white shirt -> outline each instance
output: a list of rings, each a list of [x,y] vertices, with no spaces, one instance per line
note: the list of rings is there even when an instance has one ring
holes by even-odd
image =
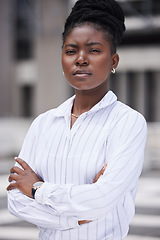
[[[39,240],[120,240],[125,238],[129,229],[129,224],[134,215],[135,211],[134,201],[137,189],[138,181],[142,169],[147,128],[146,123],[142,115],[124,104],[118,101],[113,92],[109,91],[100,102],[87,112],[82,114],[70,128],[71,113],[74,97],[69,99],[57,108],[49,111],[39,116],[32,124],[26,137],[21,151],[19,157],[26,161],[43,180],[44,184],[36,191],[35,200],[24,195],[17,189],[9,191],[8,196],[8,201],[9,211],[13,214],[22,219],[37,225],[40,230]],[[94,185],[93,180],[96,175],[101,169],[106,162],[107,167],[104,173]],[[78,220],[91,220],[91,222],[78,226]]]

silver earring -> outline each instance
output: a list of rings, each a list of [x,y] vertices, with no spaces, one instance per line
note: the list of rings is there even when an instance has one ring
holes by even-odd
[[[63,74],[64,76],[64,71]]]
[[[116,71],[114,67],[111,71],[114,75]]]

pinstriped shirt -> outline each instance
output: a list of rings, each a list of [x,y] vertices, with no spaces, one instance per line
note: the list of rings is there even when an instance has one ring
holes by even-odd
[[[42,240],[120,240],[125,238],[128,232],[130,222],[134,215],[135,211],[134,201],[138,184],[138,180],[142,170],[147,129],[145,120],[142,115],[119,101],[113,92],[109,91],[104,98],[87,112],[83,113],[77,120],[71,128],[71,111],[75,96],[69,99],[57,108],[42,114],[34,120],[25,138],[19,157],[26,161],[38,175],[43,179],[44,183],[36,192],[35,199],[31,199],[24,195],[17,189],[9,191],[8,196],[8,204],[10,212],[20,218],[37,225],[40,230],[39,239]],[[96,183],[92,183],[94,178],[104,165],[107,162],[107,167],[104,173]],[[89,220],[90,222],[82,225],[78,225],[78,220]]]

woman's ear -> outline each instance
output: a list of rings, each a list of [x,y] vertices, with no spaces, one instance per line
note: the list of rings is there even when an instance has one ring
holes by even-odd
[[[118,65],[119,61],[119,55],[116,53],[112,55],[112,64],[111,68],[114,69],[116,69]]]

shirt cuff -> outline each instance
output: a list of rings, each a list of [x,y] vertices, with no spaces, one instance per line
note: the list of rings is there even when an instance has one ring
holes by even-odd
[[[64,230],[76,228],[80,227],[80,225],[78,223],[78,218],[74,216],[65,216],[63,212],[59,212],[59,214],[56,210],[56,216],[58,213],[59,217],[59,224],[62,230]],[[46,202],[47,196],[45,196],[45,190],[48,186],[48,183],[46,182],[44,182],[41,187],[36,190],[35,197],[36,202],[40,204],[46,204]],[[54,213],[53,214],[54,216]]]
[[[60,226],[61,226],[63,230],[71,229],[80,227],[79,223],[78,225],[78,221],[77,217],[68,217],[61,215],[60,218]]]
[[[45,197],[43,193],[44,193],[45,188],[47,184],[44,182],[41,187],[36,190],[35,195],[35,199],[37,203],[45,204],[45,198],[44,200]]]

